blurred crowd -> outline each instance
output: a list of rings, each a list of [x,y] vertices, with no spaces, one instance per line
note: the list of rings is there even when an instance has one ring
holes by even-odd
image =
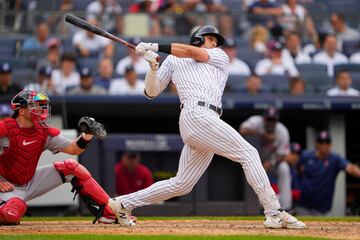
[[[346,18],[346,11],[332,6],[325,18],[325,23],[317,25],[310,13],[314,10],[306,7],[326,6],[326,1],[321,1],[322,5],[316,0],[135,0],[83,0],[79,1],[65,0],[44,1],[40,0],[3,1],[9,14],[4,21],[12,24],[9,32],[27,33],[21,27],[31,23],[34,28],[34,34],[28,33],[19,41],[11,41],[11,37],[2,36],[5,40],[0,49],[0,94],[12,94],[21,88],[34,88],[45,91],[51,95],[78,94],[142,95],[143,82],[148,67],[147,63],[133,52],[107,39],[79,29],[63,21],[64,15],[70,11],[77,12],[91,23],[99,26],[136,44],[142,41],[188,41],[187,37],[196,26],[207,24],[217,26],[226,38],[224,49],[230,58],[229,79],[225,91],[251,96],[269,94],[301,96],[321,95],[336,96],[359,96],[360,80],[360,35],[357,28],[352,28]],[[130,21],[126,19],[132,13],[145,13],[149,30],[144,40],[136,37],[127,38],[126,29]],[[38,14],[30,18],[29,12],[38,10]],[[176,90],[172,85],[168,91],[176,95]],[[49,14],[45,9],[52,9],[55,13]]]

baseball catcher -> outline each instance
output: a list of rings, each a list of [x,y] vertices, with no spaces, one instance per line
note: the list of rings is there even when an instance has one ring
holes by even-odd
[[[78,124],[82,132],[78,138],[71,140],[63,137],[59,129],[49,126],[50,110],[49,99],[47,95],[36,91],[26,90],[19,93],[12,99],[11,105],[14,112],[11,118],[0,121],[0,225],[14,225],[19,223],[27,208],[26,202],[44,194],[66,182],[70,182],[75,192],[79,195],[95,218],[93,222],[106,223],[116,223],[116,219],[107,205],[109,196],[93,178],[86,168],[73,159],[69,159],[37,168],[40,156],[45,149],[49,150],[55,154],[61,152],[73,155],[79,155],[84,151],[94,136],[102,140],[107,136],[103,125],[88,117],[82,117]]]

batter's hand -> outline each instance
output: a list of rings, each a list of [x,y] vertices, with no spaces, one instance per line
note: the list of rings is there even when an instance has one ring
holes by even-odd
[[[159,62],[157,60],[159,56],[158,54],[150,50],[147,50],[144,54],[144,56],[145,60],[149,62],[151,69],[155,71],[157,70],[159,66]]]
[[[9,192],[13,190],[14,190],[14,185],[9,182],[5,181],[6,182],[0,182],[0,192]]]
[[[135,51],[138,55],[144,55],[147,50],[154,51],[152,52],[157,52],[158,50],[158,44],[156,43],[148,43],[142,42],[140,43],[136,46]]]

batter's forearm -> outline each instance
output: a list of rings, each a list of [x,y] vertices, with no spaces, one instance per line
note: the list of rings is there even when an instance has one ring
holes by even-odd
[[[206,62],[209,60],[209,56],[205,49],[189,45],[185,44],[177,43],[172,43],[171,46],[171,55],[181,58],[191,58],[198,61],[202,62]]]
[[[150,98],[150,99],[155,97],[160,94],[161,90],[160,82],[157,75],[157,71],[155,70],[149,69],[146,75],[145,80],[145,86],[144,93],[146,97]]]

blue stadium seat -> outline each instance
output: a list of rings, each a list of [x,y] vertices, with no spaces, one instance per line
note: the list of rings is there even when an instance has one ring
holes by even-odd
[[[12,74],[14,83],[19,85],[22,87],[23,87],[27,84],[35,81],[35,70],[34,70],[30,68],[25,68],[27,69],[16,69]]]
[[[4,56],[9,56],[13,57],[15,55],[15,51],[16,39],[10,38],[0,38],[0,56],[6,57]]]
[[[0,63],[8,62],[12,67],[12,68],[16,69],[21,68],[26,68],[30,67],[30,62],[25,58],[24,57],[20,58],[16,58],[2,57],[0,55]]]
[[[356,13],[358,12],[358,1],[356,0],[328,0],[327,3],[328,1],[329,10],[332,12],[339,12],[347,14]]]
[[[226,89],[227,91],[240,92],[245,88],[245,83],[247,78],[246,76],[236,75],[229,75],[226,85]]]
[[[337,64],[339,65],[335,65],[334,69],[335,75],[336,77],[336,74],[340,71],[356,72],[360,72],[360,64]]]
[[[298,64],[297,67],[299,71],[301,77],[309,88],[314,88],[316,92],[320,92],[322,91],[330,85],[333,85],[333,79],[327,76],[327,66],[319,64]]]
[[[248,49],[242,48],[238,48],[237,57],[248,63],[252,69],[254,68],[257,62],[263,58],[263,54],[255,51],[252,49],[246,48]]]
[[[355,73],[351,73],[352,81],[352,86],[357,89],[360,90],[360,72],[353,72]]]
[[[74,10],[77,11],[85,11],[87,7],[90,3],[94,1],[95,0],[77,0],[75,1],[74,2]]]
[[[289,88],[289,77],[286,75],[276,75],[271,74],[262,76],[261,77],[263,81],[263,85],[267,88],[269,88],[271,92],[276,93],[281,93],[288,92]]]
[[[359,51],[360,51],[360,41],[344,41],[343,44],[343,52],[349,57],[353,54]]]

